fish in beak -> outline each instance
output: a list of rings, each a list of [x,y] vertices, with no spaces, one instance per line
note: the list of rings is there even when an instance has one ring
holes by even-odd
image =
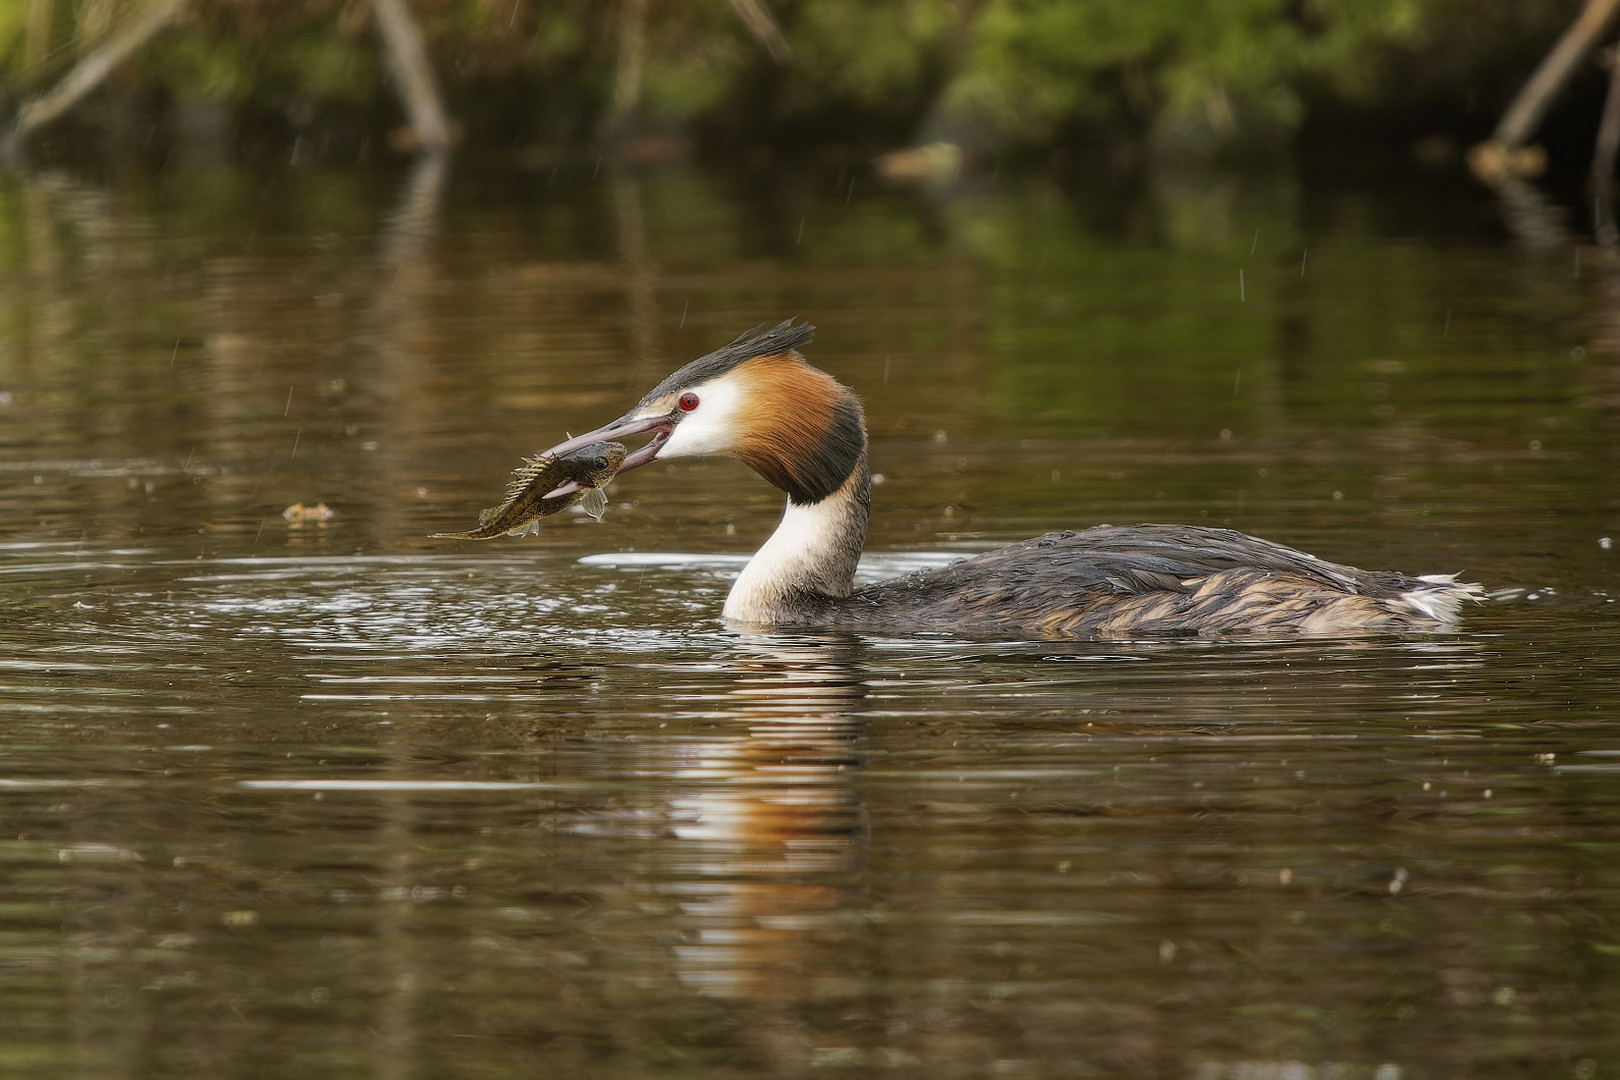
[[[641,404],[635,409],[616,420],[595,430],[569,439],[543,452],[542,456],[563,456],[596,442],[616,442],[624,438],[652,432],[652,438],[645,444],[627,455],[617,471],[622,473],[654,461],[674,431],[679,415],[671,416],[667,410],[648,413]],[[577,490],[577,484],[570,482],[546,494],[548,499],[569,495]]]
[[[620,473],[662,458],[720,455],[737,458],[801,505],[813,504],[835,492],[865,459],[866,437],[860,400],[831,376],[807,364],[796,348],[810,339],[814,327],[788,322],[764,332],[754,331],[670,374],[618,420],[554,446],[545,454],[563,456],[595,442],[617,442],[648,433],[652,438],[625,458]],[[565,497],[575,489],[565,485],[548,494],[548,498]]]

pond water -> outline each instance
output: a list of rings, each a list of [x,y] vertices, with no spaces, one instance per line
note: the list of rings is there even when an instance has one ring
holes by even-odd
[[[727,175],[562,162],[495,174],[187,167],[95,177],[53,171],[0,177],[0,1064],[7,1077],[837,1076],[1335,1078],[1620,1077],[1620,266],[1534,191],[1491,193],[1426,176],[1377,192],[1282,176],[1163,178],[1131,193],[993,172],[948,189],[899,190],[832,169]],[[533,537],[467,545],[428,536],[471,526],[521,456],[616,416],[669,370],[754,326],[792,316],[819,325],[809,356],[864,396],[879,483],[866,574],[874,577],[1064,527],[1160,520],[1228,525],[1367,567],[1462,573],[1493,592],[1453,634],[1351,641],[1096,644],[732,632],[717,617],[728,579],[780,514],[780,496],[734,462],[663,463],[616,480],[605,518],[559,517]]]

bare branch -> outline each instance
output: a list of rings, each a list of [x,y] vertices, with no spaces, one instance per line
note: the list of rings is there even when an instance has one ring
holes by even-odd
[[[453,140],[452,131],[421,33],[404,0],[371,0],[394,76],[414,134],[419,145],[431,151],[443,151],[450,147]]]
[[[7,149],[14,149],[33,132],[59,118],[95,89],[118,67],[175,18],[184,7],[186,0],[154,0],[147,11],[100,48],[85,57],[52,89],[22,106],[17,115],[15,125],[7,140]]]
[[[1525,144],[1539,125],[1547,109],[1569,80],[1580,60],[1589,53],[1620,10],[1620,0],[1588,0],[1585,8],[1548,54],[1505,112],[1488,142],[1504,151],[1511,151]]]
[[[791,57],[791,50],[779,27],[762,0],[731,0],[732,7],[747,27],[766,49],[776,63],[785,65]]]

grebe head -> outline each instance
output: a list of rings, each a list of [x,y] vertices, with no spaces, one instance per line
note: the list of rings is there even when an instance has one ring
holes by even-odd
[[[832,377],[810,366],[796,350],[813,336],[814,326],[785,322],[766,332],[751,331],[724,347],[683,366],[661,382],[619,419],[554,447],[546,453],[559,456],[591,443],[650,433],[653,438],[626,457],[620,473],[662,458],[707,455],[734,455],[786,494],[794,505],[814,505],[839,489],[863,459],[867,445],[860,401]],[[552,494],[567,494],[566,487]]]

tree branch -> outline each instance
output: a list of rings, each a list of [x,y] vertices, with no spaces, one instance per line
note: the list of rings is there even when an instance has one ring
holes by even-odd
[[[1521,170],[1516,152],[1523,148],[1542,120],[1547,110],[1573,74],[1579,61],[1590,52],[1620,10],[1620,0],[1588,0],[1584,9],[1547,55],[1504,113],[1491,137],[1470,152],[1470,164],[1482,178]]]
[[[7,137],[5,149],[11,155],[31,133],[59,118],[95,89],[120,65],[175,18],[185,5],[186,0],[155,0],[145,13],[95,51],[83,58],[53,89],[26,103],[19,109],[14,127]]]
[[[421,147],[436,152],[447,150],[453,142],[452,131],[421,33],[404,0],[371,0],[397,86],[416,140]]]
[[[731,0],[731,6],[747,27],[761,43],[777,64],[785,64],[791,57],[791,50],[779,27],[761,0]]]

